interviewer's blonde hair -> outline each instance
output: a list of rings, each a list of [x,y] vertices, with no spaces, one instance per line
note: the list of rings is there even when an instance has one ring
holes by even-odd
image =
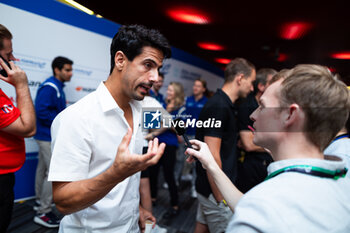
[[[305,114],[306,118],[304,128],[307,139],[318,147],[322,152],[343,126],[348,118],[350,106],[350,96],[349,91],[344,83],[336,79],[327,68],[319,65],[298,65],[287,73],[286,76],[282,84],[280,92],[280,99],[281,107],[287,107],[291,104],[296,103],[301,107]]]

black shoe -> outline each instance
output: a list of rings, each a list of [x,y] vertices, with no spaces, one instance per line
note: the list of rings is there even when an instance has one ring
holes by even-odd
[[[163,219],[170,219],[178,215],[179,214],[179,210],[177,209],[171,208],[163,215]]]

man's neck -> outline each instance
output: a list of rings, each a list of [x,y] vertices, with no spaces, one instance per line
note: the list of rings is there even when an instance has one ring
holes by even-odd
[[[288,138],[282,137],[278,143],[275,148],[271,148],[271,152],[275,161],[290,159],[324,159],[324,155],[318,148],[318,147],[308,141],[304,136],[302,132],[288,132]]]
[[[115,77],[109,76],[109,77],[105,83],[104,83],[106,87],[116,102],[120,108],[124,111],[130,107],[129,103],[131,99],[128,97],[123,93],[123,89],[121,87],[121,83],[117,77]],[[119,88],[114,88],[117,87]]]
[[[227,96],[228,94],[228,96],[232,102],[233,104],[238,98],[238,87],[234,86],[234,83],[225,83],[222,88],[222,90]]]
[[[346,128],[345,127],[343,128],[338,132],[336,136],[342,135],[343,134],[347,134],[348,133]]]
[[[64,81],[55,76],[53,76],[54,78],[62,83],[64,83]]]

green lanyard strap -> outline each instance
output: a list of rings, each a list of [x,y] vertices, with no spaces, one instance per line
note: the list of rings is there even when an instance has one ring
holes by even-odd
[[[321,177],[327,178],[331,178],[336,180],[340,178],[341,177],[345,177],[346,174],[348,170],[349,169],[345,168],[341,170],[328,170],[323,168],[311,166],[309,165],[295,165],[293,166],[289,166],[278,170],[272,173],[265,178],[265,180],[267,180],[276,176],[282,173],[289,172],[294,172],[306,174]]]

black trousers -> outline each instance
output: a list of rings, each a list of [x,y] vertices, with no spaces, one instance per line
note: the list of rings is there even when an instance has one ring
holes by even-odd
[[[166,147],[163,155],[157,164],[153,166],[149,167],[150,180],[151,192],[151,197],[153,198],[157,198],[158,186],[158,175],[160,166],[162,166],[165,180],[167,183],[169,188],[171,203],[172,206],[177,206],[178,204],[178,192],[175,180],[174,170],[176,161],[176,155],[177,147],[175,146],[167,145]]]
[[[14,173],[10,173],[8,174],[1,174],[0,177],[0,233],[5,232],[9,225],[11,220],[14,201],[14,192],[13,190],[15,182],[15,177]]]

